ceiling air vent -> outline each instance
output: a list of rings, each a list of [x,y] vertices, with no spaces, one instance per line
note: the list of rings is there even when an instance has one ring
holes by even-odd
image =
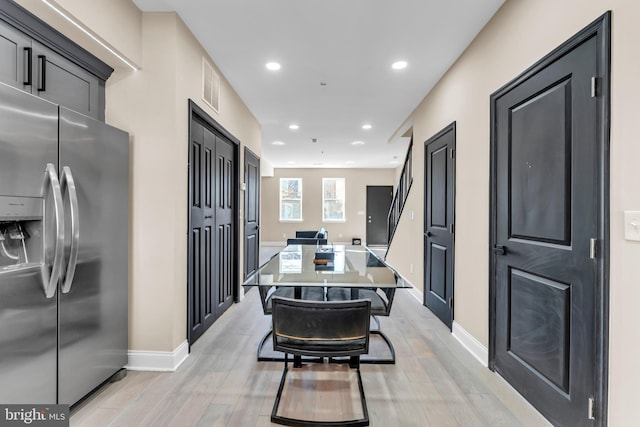
[[[215,71],[210,63],[203,57],[202,63],[203,65],[203,100],[217,112],[219,111],[220,80],[219,75]]]

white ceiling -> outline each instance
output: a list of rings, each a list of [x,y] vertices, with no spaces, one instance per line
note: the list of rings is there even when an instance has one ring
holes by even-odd
[[[404,121],[494,14],[505,0],[133,0],[142,11],[176,11],[211,56],[214,62],[243,100],[262,126],[262,157],[275,167],[394,167],[403,162],[408,141],[397,133]],[[265,64],[270,61],[278,61],[283,67],[277,72],[267,70]],[[409,65],[403,70],[392,70],[391,63],[404,59]],[[365,122],[373,125],[369,131],[361,128]],[[294,131],[287,127],[293,122],[300,128]],[[352,146],[353,141],[364,141],[364,145]],[[274,146],[272,141],[282,141],[286,145]],[[226,108],[222,98],[220,109]]]

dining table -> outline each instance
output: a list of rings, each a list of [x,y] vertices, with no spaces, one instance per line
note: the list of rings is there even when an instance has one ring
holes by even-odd
[[[254,287],[258,288],[264,315],[271,315],[271,299],[276,296],[317,301],[338,301],[348,299],[371,299],[372,317],[376,326],[371,329],[371,334],[378,335],[389,349],[389,357],[362,357],[362,363],[374,363],[391,364],[395,363],[395,351],[389,337],[381,331],[378,316],[390,316],[396,289],[410,288],[413,286],[405,280],[377,254],[366,246],[343,244],[317,245],[307,245],[293,244],[285,247],[245,280],[243,284],[246,291]],[[269,330],[260,342],[257,352],[258,361],[279,361],[284,359],[279,355],[264,354],[271,334]]]

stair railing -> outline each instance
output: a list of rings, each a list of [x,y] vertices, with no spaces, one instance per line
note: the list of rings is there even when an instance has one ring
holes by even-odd
[[[389,212],[388,217],[388,245],[390,245],[397,227],[413,181],[412,172],[412,152],[413,140],[411,139],[407,152],[401,175],[400,176]]]

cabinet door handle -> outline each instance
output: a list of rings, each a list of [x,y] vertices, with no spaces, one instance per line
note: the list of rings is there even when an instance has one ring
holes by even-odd
[[[32,47],[24,47],[23,54],[23,60],[24,64],[23,71],[23,85],[33,85],[32,78]]]
[[[38,91],[45,91],[46,89],[46,56],[44,55],[38,55],[39,74]]]

